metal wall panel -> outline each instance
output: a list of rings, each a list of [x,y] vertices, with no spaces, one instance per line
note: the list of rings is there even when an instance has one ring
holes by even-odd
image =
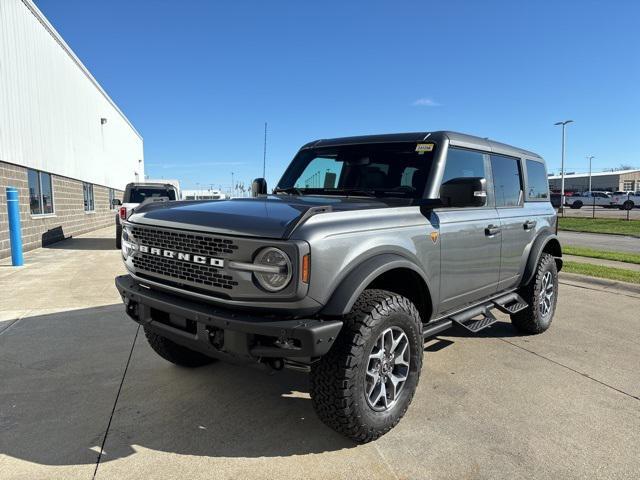
[[[136,180],[136,172],[143,179],[144,163],[142,138],[36,7],[30,0],[0,0],[0,160],[118,189],[124,189],[126,183]],[[101,118],[107,118],[107,123],[101,126]]]

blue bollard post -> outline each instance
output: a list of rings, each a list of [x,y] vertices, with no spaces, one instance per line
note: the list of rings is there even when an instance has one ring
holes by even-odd
[[[7,206],[9,225],[12,265],[15,266],[20,266],[24,265],[23,256],[19,203],[19,199],[18,190],[13,187],[7,187],[6,191],[7,199]]]

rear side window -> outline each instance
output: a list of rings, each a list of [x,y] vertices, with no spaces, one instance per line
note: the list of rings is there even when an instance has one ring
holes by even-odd
[[[167,189],[153,188],[140,188],[136,187],[136,188],[131,189],[129,203],[143,203],[146,199],[151,198],[167,197],[170,200],[176,200],[175,191]]]
[[[495,199],[497,207],[511,207],[520,206],[522,199],[522,182],[519,161],[519,159],[500,155],[490,155],[494,185]]]
[[[526,186],[527,196],[527,200],[540,201],[545,201],[549,199],[548,184],[546,170],[544,164],[540,162],[531,160],[526,160],[527,180]]]

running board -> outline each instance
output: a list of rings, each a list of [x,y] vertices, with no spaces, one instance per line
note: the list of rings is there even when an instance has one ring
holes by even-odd
[[[451,321],[474,333],[478,332],[492,325],[498,321],[491,311],[496,308],[504,313],[511,315],[520,311],[528,307],[528,305],[517,293],[512,292],[457,314],[449,317]]]
[[[517,293],[513,292],[506,295],[497,298],[492,301],[498,309],[502,312],[509,315],[514,314],[528,307],[528,303],[517,294]]]

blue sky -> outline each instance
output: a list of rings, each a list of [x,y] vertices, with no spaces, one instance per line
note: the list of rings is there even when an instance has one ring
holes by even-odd
[[[575,121],[567,130],[567,171],[587,171],[586,155],[595,155],[594,171],[626,164],[640,167],[640,2],[632,0],[588,1],[464,1],[378,2],[222,1],[36,0],[37,4],[144,137],[147,172],[151,177],[179,178],[185,188],[211,184],[229,188],[232,170],[244,183],[261,174],[264,121],[269,123],[267,178],[271,188],[299,147],[311,139],[374,133],[450,129],[488,137],[535,151],[545,157],[552,172],[560,171],[560,129],[552,123],[569,118]]]

